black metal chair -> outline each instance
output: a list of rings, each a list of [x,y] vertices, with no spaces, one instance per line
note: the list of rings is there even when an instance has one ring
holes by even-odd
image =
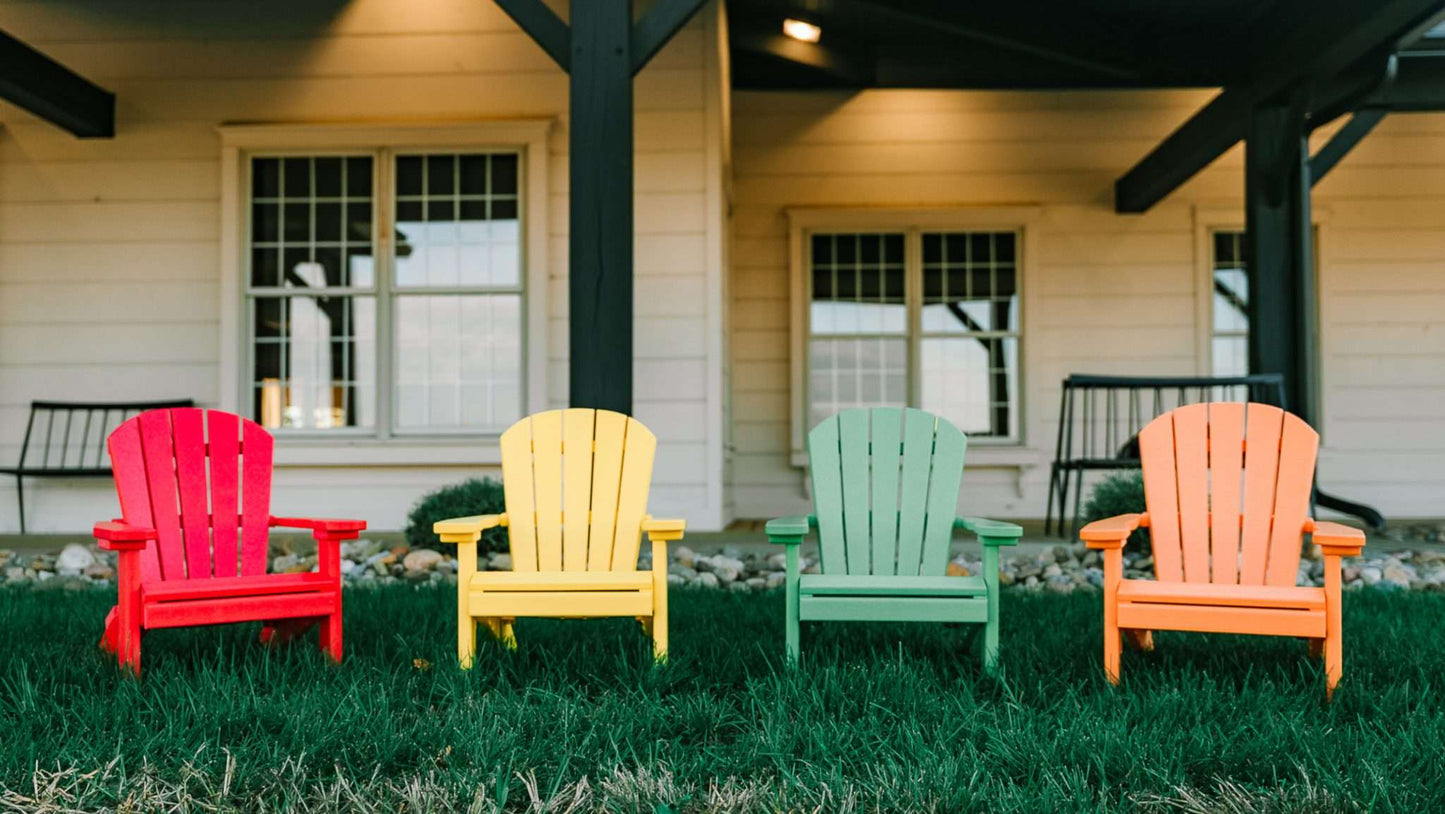
[[[1206,401],[1253,401],[1286,408],[1282,375],[1264,374],[1233,377],[1143,377],[1072,374],[1063,381],[1055,455],[1051,467],[1045,534],[1062,533],[1071,489],[1075,500],[1068,534],[1071,539],[1078,531],[1085,472],[1140,469],[1136,435],[1150,420],[1176,407]],[[1058,522],[1055,529],[1054,520],[1056,510]]]
[[[181,400],[127,402],[86,402],[32,401],[26,430],[17,466],[0,469],[0,474],[15,476],[21,534],[26,533],[23,485],[25,478],[77,478],[110,477],[111,471],[105,441],[111,429],[138,413],[153,409],[194,406],[194,401]]]

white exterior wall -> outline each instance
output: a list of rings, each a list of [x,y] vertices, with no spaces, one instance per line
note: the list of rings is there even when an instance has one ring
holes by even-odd
[[[547,147],[547,285],[527,292],[546,299],[546,342],[537,368],[546,381],[543,408],[567,403],[567,77],[492,3],[479,0],[217,3],[158,0],[123,3],[0,1],[5,30],[118,95],[117,138],[83,142],[9,105],[0,109],[0,458],[16,461],[30,399],[117,400],[182,397],[233,410],[244,358],[222,304],[242,301],[221,274],[226,202],[222,200],[222,124],[411,125],[499,120],[554,120]],[[725,268],[725,60],[718,52],[720,8],[712,3],[637,76],[635,414],[660,436],[652,496],[654,514],[688,517],[692,528],[718,528],[724,521],[723,449]],[[295,443],[281,440],[273,510],[279,513],[364,517],[377,529],[400,529],[407,509],[424,491],[474,474],[497,474],[494,440],[426,445]],[[108,482],[46,480],[27,485],[27,520],[32,531],[81,531],[117,512]],[[17,529],[12,479],[0,481],[0,532]]]
[[[962,505],[968,512],[1009,518],[1042,517],[1057,426],[1059,383],[1069,372],[1147,375],[1207,374],[1208,227],[1242,227],[1243,153],[1239,146],[1143,216],[1113,214],[1113,181],[1212,96],[1210,91],[1037,93],[872,91],[861,93],[738,93],[734,95],[735,241],[732,284],[734,500],[738,517],[766,517],[807,512],[804,471],[790,462],[789,207],[978,208],[1027,213],[1027,246],[1034,252],[1023,273],[1022,444],[1012,449],[971,445]],[[1393,517],[1445,515],[1445,186],[1445,115],[1391,116],[1316,188],[1323,418],[1320,482],[1334,494],[1371,503]]]

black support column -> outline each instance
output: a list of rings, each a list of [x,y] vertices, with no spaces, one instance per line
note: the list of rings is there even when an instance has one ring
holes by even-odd
[[[1304,109],[1298,98],[1256,105],[1251,114],[1246,141],[1246,224],[1245,255],[1250,277],[1249,360],[1251,373],[1282,373],[1287,407],[1306,421],[1313,421],[1316,374],[1316,298],[1313,268],[1313,230],[1311,221],[1309,157]]]
[[[630,0],[582,0],[571,4],[569,165],[570,169],[570,237],[569,244],[570,402],[573,406],[607,409],[630,414],[632,409],[634,201],[633,76],[630,45],[631,19]]]

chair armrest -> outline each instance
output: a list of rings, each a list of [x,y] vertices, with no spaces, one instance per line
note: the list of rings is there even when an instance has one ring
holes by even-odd
[[[686,523],[684,519],[653,518],[649,515],[644,515],[641,526],[642,531],[646,532],[650,541],[656,542],[663,541],[679,540],[683,538]]]
[[[954,527],[963,529],[975,534],[983,545],[990,546],[1007,546],[1016,545],[1022,534],[1022,528],[1015,524],[982,518],[968,517],[957,517],[954,522]]]
[[[1326,555],[1359,556],[1367,541],[1363,531],[1336,522],[1307,520],[1304,530],[1312,535],[1313,542],[1319,545]]]
[[[93,534],[100,548],[115,551],[136,551],[143,550],[151,540],[157,539],[158,533],[155,529],[128,524],[121,520],[95,523]]]
[[[1139,528],[1148,526],[1148,513],[1131,513],[1095,521],[1086,525],[1080,532],[1080,537],[1090,549],[1122,549],[1131,534]]]
[[[451,543],[464,543],[475,542],[480,539],[481,532],[493,528],[507,526],[507,514],[500,514],[470,516],[437,521],[433,526],[433,532],[439,536],[442,542]]]
[[[785,545],[797,545],[801,543],[811,527],[816,526],[816,517],[811,516],[796,516],[779,518],[768,521],[764,527],[770,543]]]
[[[330,534],[350,532],[358,532],[366,529],[367,525],[366,521],[359,520],[328,518],[311,518],[277,517],[273,516],[268,523],[272,527],[303,529]]]

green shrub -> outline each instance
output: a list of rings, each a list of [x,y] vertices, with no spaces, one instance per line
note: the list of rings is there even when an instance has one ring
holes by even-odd
[[[1082,519],[1084,523],[1128,513],[1141,513],[1147,510],[1141,470],[1112,474],[1097,483],[1093,488],[1083,508]],[[1130,544],[1148,546],[1147,531],[1139,530],[1130,537]]]
[[[407,542],[413,548],[438,548],[439,540],[432,530],[435,522],[452,518],[486,514],[499,514],[505,511],[503,486],[495,480],[473,478],[459,483],[443,487],[422,496],[410,510],[405,534]],[[484,531],[479,548],[484,552],[507,551],[506,530],[500,527]]]

